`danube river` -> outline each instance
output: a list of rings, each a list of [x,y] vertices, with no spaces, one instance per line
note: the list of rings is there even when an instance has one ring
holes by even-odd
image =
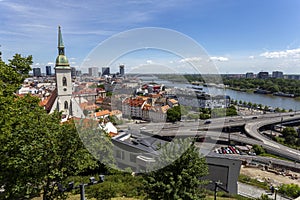
[[[250,93],[237,91],[229,89],[223,89],[212,87],[202,87],[204,92],[206,92],[210,94],[224,94],[230,96],[231,99],[244,101],[259,104],[270,106],[274,108],[279,107],[279,108],[283,108],[287,110],[291,109],[294,110],[300,110],[300,100],[296,100],[295,98],[285,97],[275,96],[271,95],[259,94]],[[153,81],[160,84],[164,84],[165,86],[183,88],[191,87],[192,85],[180,83],[176,83],[163,80],[155,79],[157,78],[150,77],[147,81],[147,78],[142,78],[142,80],[146,82],[151,81]]]
[[[291,109],[294,110],[300,110],[300,101],[295,99],[296,98],[283,97],[270,95],[260,94],[251,93],[236,91],[230,89],[226,89],[225,91],[224,89],[225,94],[230,96],[231,99],[238,100],[259,104],[270,106],[274,108],[279,107],[279,108],[283,108],[287,110]],[[218,90],[222,91],[221,89],[211,88],[210,86],[209,90],[211,91]]]

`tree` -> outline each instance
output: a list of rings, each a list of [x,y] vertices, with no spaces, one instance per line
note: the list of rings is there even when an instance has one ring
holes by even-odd
[[[226,116],[233,116],[237,115],[237,111],[235,107],[236,106],[231,105],[230,107],[226,109]]]
[[[0,95],[7,96],[12,95],[20,86],[28,75],[28,74],[31,69],[30,65],[32,64],[32,56],[24,57],[23,58],[20,54],[16,54],[13,58],[13,59],[9,60],[9,64],[4,63],[1,59],[0,62]]]
[[[282,134],[285,140],[286,145],[287,144],[294,145],[297,143],[297,137],[298,135],[296,130],[292,127],[287,127],[283,129]]]
[[[180,106],[176,106],[167,110],[167,121],[173,122],[180,121],[181,119],[181,117]]]
[[[296,184],[290,183],[292,184],[284,184],[280,186],[279,191],[280,193],[288,196],[294,198],[296,198],[300,196],[300,186]]]
[[[265,153],[265,151],[263,147],[259,145],[255,145],[257,144],[253,145],[253,147],[252,147],[255,152],[257,155],[261,155],[261,154]]]
[[[251,109],[253,104],[250,102],[247,103],[248,109]]]
[[[0,185],[4,185],[5,190],[2,194],[4,199],[23,199],[38,195],[42,192],[44,199],[64,198],[63,194],[59,193],[56,183],[61,182],[69,176],[74,175],[97,166],[97,162],[84,147],[72,122],[65,124],[60,124],[61,115],[58,112],[48,115],[44,109],[38,105],[39,99],[28,95],[21,98],[11,98],[1,99],[1,105],[0,110],[2,114],[0,122],[1,133],[0,168],[1,166],[0,179]]]
[[[255,103],[254,102],[252,107],[255,109],[257,109],[258,105]]]
[[[188,199],[204,199],[205,195],[203,193],[203,186],[208,182],[200,178],[208,174],[208,168],[205,161],[205,158],[199,155],[199,150],[195,147],[193,143],[191,145],[189,140],[182,140],[178,139],[165,148],[163,148],[160,156],[158,160],[158,166],[163,166],[160,164],[165,164],[170,162],[179,151],[184,153],[177,159],[165,167],[151,172],[145,175],[145,189],[147,194],[150,199]]]
[[[48,115],[45,110],[39,106],[39,99],[30,95],[19,97],[14,94],[24,79],[28,75],[32,57],[23,58],[17,53],[8,65],[0,60],[0,110],[1,114],[0,123],[0,185],[4,187],[4,191],[0,195],[0,199],[26,199],[38,196],[43,192],[43,198],[48,200],[50,199],[65,198],[66,196],[58,191],[57,183],[64,181],[68,177],[98,167],[98,163],[86,149],[80,139],[78,135],[73,122],[61,124],[61,114],[57,112]]]
[[[295,129],[292,127],[287,127],[283,129],[282,133],[283,137],[292,136],[297,137],[297,133]]]

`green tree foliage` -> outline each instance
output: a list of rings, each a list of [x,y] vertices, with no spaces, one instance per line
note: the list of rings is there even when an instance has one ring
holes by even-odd
[[[237,111],[235,106],[233,105],[230,106],[230,107],[226,109],[226,116],[236,116],[237,115]]]
[[[39,106],[39,99],[29,95],[23,97],[19,97],[13,94],[28,74],[31,62],[31,56],[24,58],[17,54],[8,65],[1,61],[0,64],[0,75],[1,79],[0,86],[0,110],[1,114],[0,123],[0,185],[4,187],[4,191],[0,195],[0,199],[28,199],[34,196],[39,196],[42,191],[43,198],[48,200],[51,199],[65,198],[65,195],[59,192],[56,183],[61,182],[69,176],[77,174],[98,167],[97,162],[85,148],[78,135],[73,122],[61,124],[61,114],[57,112],[48,115],[45,110]]]
[[[191,199],[204,199],[205,196],[203,192],[203,185],[206,184],[206,181],[200,178],[208,174],[208,168],[206,164],[205,158],[199,155],[199,150],[188,140],[177,140],[171,145],[163,148],[160,156],[158,160],[158,165],[169,163],[166,167],[153,171],[145,175],[145,191],[150,199],[171,199],[169,200],[184,199],[188,200]],[[170,163],[176,154],[183,152],[183,154],[179,158],[174,161]]]
[[[268,198],[270,197],[266,194],[262,194],[260,198],[257,198],[257,200],[271,200],[271,198]]]
[[[1,101],[1,105],[0,109],[3,114],[0,121],[1,133],[0,168],[1,166],[0,179],[0,184],[5,186],[3,195],[5,199],[21,199],[28,198],[34,195],[39,195],[42,190],[44,199],[52,199],[62,197],[55,184],[64,180],[68,175],[74,175],[97,166],[97,163],[85,148],[79,138],[73,123],[60,124],[61,115],[57,112],[49,115],[38,104],[39,99],[29,96],[21,98],[15,98],[9,102],[7,101]]]
[[[180,121],[181,119],[181,110],[180,106],[176,106],[167,110],[167,121],[173,122]]]
[[[258,88],[272,92],[272,93],[279,92],[294,94],[297,96],[300,96],[300,90],[296,88],[300,88],[300,81],[298,80],[282,79],[278,78],[260,79],[239,78],[227,78],[223,77],[224,84],[229,86],[235,89],[246,90],[255,90]]]
[[[89,187],[86,188],[86,195],[89,199],[91,198],[102,199],[100,200],[106,199],[110,199],[116,197],[137,197],[144,196],[144,192],[143,177],[141,176],[133,176],[129,173],[124,172],[120,173],[121,172],[118,173],[105,176],[105,180],[103,183],[99,184]],[[80,185],[80,182],[76,183]],[[88,180],[85,181],[88,182]]]
[[[265,152],[264,148],[262,146],[258,145],[254,144],[256,145],[252,145],[254,146],[252,147],[255,152],[257,155],[264,154]]]
[[[237,115],[237,112],[235,106],[231,105],[230,107],[226,108],[216,108],[211,110],[211,117],[214,118],[218,117],[233,116]]]
[[[286,195],[293,198],[296,198],[300,196],[300,186],[292,183],[293,184],[285,184],[281,185],[279,189],[279,193]]]
[[[285,140],[285,143],[290,145],[294,145],[297,144],[297,140],[300,140],[298,137],[297,139],[297,135],[298,135],[296,131],[293,127],[287,127],[283,129],[282,134]]]
[[[3,96],[8,96],[13,94],[20,86],[28,75],[28,74],[31,69],[30,65],[32,64],[32,56],[24,57],[23,58],[20,54],[16,54],[13,58],[13,59],[9,60],[9,64],[4,63],[1,59],[0,62],[0,95]]]
[[[292,127],[287,127],[283,129],[282,133],[283,137],[292,136],[297,137],[297,133],[295,129]]]

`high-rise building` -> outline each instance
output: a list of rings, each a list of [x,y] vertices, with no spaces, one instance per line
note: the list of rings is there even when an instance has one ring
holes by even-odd
[[[261,79],[265,79],[269,78],[269,73],[267,72],[260,72],[257,74],[257,78]]]
[[[108,67],[102,67],[102,76],[109,75],[110,75],[110,68]]]
[[[33,76],[38,77],[42,76],[41,75],[41,69],[39,68],[33,68]]]
[[[81,70],[76,70],[76,76],[79,77],[82,75],[82,74]]]
[[[74,78],[76,77],[76,68],[75,67],[71,67],[71,77]]]
[[[46,66],[46,76],[51,76],[52,74],[51,70],[51,66]]]
[[[272,73],[272,77],[275,78],[283,78],[283,72],[281,71],[273,71]]]
[[[98,77],[98,67],[90,67],[92,68],[88,68],[88,70],[89,76],[94,77]]]
[[[247,77],[245,78],[254,78],[254,73],[252,72],[247,72],[245,76]]]
[[[125,74],[125,66],[124,65],[120,65],[119,68],[119,70],[120,76],[124,76]]]

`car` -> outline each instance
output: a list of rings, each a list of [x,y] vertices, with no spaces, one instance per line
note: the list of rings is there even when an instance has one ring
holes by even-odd
[[[210,124],[211,122],[212,121],[208,120],[203,123],[205,124]]]
[[[252,117],[252,119],[257,119],[257,116],[253,116],[255,117]]]
[[[228,148],[227,151],[230,153],[228,154],[233,154],[233,151],[232,150]]]
[[[234,149],[232,146],[229,146],[229,148],[235,155],[236,153],[235,147]]]

